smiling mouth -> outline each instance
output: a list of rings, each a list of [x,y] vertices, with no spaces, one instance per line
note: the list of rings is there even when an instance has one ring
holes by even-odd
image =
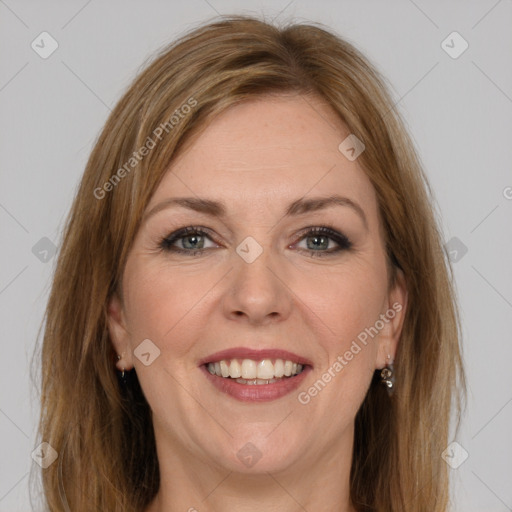
[[[211,375],[234,381],[240,384],[251,385],[262,385],[275,383],[291,379],[302,373],[307,365],[302,364],[283,359],[264,359],[260,360],[246,359],[223,359],[219,361],[206,363],[204,366]]]

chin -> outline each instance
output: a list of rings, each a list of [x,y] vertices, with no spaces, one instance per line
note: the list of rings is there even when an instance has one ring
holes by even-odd
[[[225,454],[219,459],[223,461],[222,466],[230,471],[253,475],[277,472],[283,471],[297,463],[299,460],[303,445],[288,435],[285,440],[274,434],[268,434],[268,430],[258,435],[238,436],[229,440],[229,445],[225,446]]]

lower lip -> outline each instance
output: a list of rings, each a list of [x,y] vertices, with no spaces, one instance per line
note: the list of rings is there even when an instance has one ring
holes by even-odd
[[[220,391],[240,401],[247,402],[265,402],[275,400],[288,394],[298,388],[311,369],[311,366],[305,366],[302,372],[294,377],[284,378],[276,382],[267,384],[258,384],[250,385],[238,383],[235,379],[221,377],[211,374],[205,365],[200,367],[210,382]]]

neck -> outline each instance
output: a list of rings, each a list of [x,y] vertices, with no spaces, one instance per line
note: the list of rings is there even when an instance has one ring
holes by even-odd
[[[155,498],[145,512],[211,512],[219,510],[237,510],[237,512],[258,512],[262,510],[277,510],[284,512],[302,510],[314,510],[320,512],[355,512],[355,508],[351,505],[349,484],[353,439],[353,428],[336,447],[330,447],[323,453],[316,453],[314,459],[301,459],[300,463],[280,471],[263,471],[252,473],[237,473],[210,462],[202,461],[190,453],[181,452],[177,446],[155,432],[160,471],[160,488]]]

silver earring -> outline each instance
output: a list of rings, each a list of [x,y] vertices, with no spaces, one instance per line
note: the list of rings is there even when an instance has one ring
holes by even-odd
[[[120,376],[124,383],[125,379],[125,368],[123,367],[122,371]],[[117,355],[118,360],[122,359],[121,358],[121,355]]]
[[[386,367],[382,369],[380,374],[381,380],[386,386],[389,394],[392,395],[395,381],[394,368],[393,362],[391,360],[391,356],[388,354],[387,358],[388,360]]]

